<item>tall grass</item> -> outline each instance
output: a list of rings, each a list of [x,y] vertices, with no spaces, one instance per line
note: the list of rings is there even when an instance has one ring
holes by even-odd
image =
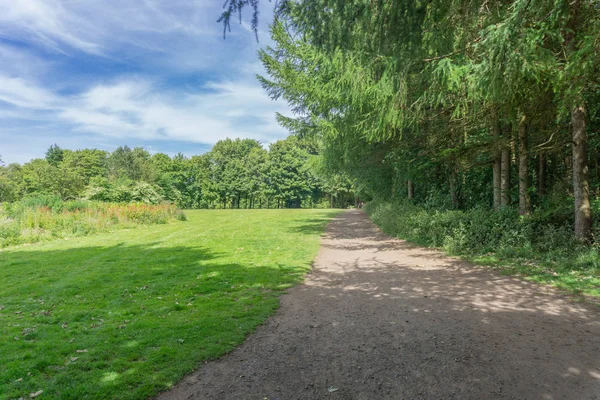
[[[408,202],[385,203],[373,202],[367,205],[366,210],[372,220],[387,233],[425,246],[440,248],[450,254],[462,256],[478,263],[489,265],[508,273],[517,273],[528,277],[533,280],[552,283],[573,293],[581,293],[600,297],[600,265],[599,244],[588,246],[577,241],[573,235],[573,228],[569,219],[564,218],[560,210],[554,213],[543,212],[535,212],[529,217],[520,217],[516,209],[508,208],[495,212],[486,209],[478,208],[467,210],[438,210],[421,207]]]
[[[87,201],[71,201],[65,202],[52,196],[38,196],[33,198],[28,198],[12,204],[5,204],[0,212],[0,248],[12,245],[31,243],[58,238],[74,237],[150,224],[163,224],[176,220],[186,220],[185,214],[171,204],[153,205],[143,204],[121,204]]]

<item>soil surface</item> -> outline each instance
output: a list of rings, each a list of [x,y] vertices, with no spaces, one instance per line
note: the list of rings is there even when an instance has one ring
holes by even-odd
[[[386,236],[361,211],[351,210],[337,217],[329,225],[313,270],[304,283],[282,296],[280,310],[235,350],[217,361],[208,362],[158,399],[180,399],[484,399],[600,399],[600,308],[576,303],[551,288],[510,277]]]

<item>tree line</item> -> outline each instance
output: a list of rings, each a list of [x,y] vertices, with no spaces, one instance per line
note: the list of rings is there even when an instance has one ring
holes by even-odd
[[[111,152],[95,149],[70,150],[54,145],[49,148],[44,158],[34,159],[22,165],[15,163],[3,166],[0,161],[0,202],[12,202],[27,197],[39,195],[55,195],[64,200],[83,199],[111,202],[141,202],[155,204],[167,201],[177,204],[181,208],[263,208],[336,207],[346,207],[354,204],[353,184],[344,174],[327,173],[320,164],[316,147],[308,141],[291,137],[271,144],[267,151],[258,141],[250,139],[224,139],[215,144],[211,151],[201,155],[186,157],[181,154],[171,157],[163,153],[151,154],[143,148],[122,146]]]
[[[359,195],[389,202],[404,198],[427,207],[443,209],[517,208],[523,219],[534,213],[554,224],[570,224],[576,237],[585,242],[592,241],[594,223],[593,213],[600,187],[600,3],[593,0],[436,0],[412,1],[359,0],[279,1],[270,33],[275,44],[259,53],[269,76],[259,78],[271,97],[288,100],[297,114],[292,118],[279,116],[279,122],[299,137],[311,137],[321,142],[323,162],[333,170],[342,171],[355,181]],[[246,6],[256,7],[256,2],[228,1],[222,19],[228,27],[229,17]]]

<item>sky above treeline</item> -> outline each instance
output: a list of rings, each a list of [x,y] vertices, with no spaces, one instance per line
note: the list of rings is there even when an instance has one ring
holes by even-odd
[[[255,73],[265,73],[256,55],[258,49],[269,44],[268,26],[272,18],[272,2],[261,2],[259,43],[249,28],[250,10],[246,10],[241,26],[237,18],[227,38],[223,40],[223,26],[216,22],[222,10],[223,0],[0,0],[0,156],[5,163],[24,162],[43,156],[49,145],[56,144],[67,149],[96,148],[112,151],[120,145],[141,146],[153,153],[162,152],[172,155],[181,152],[186,155],[200,154],[209,150],[216,141],[226,138],[253,138],[267,144],[286,136],[285,130],[276,124],[275,112],[291,114],[285,103],[271,101],[255,79]]]

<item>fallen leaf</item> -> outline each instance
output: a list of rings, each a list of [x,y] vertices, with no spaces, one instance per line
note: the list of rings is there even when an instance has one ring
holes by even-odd
[[[30,398],[34,398],[40,396],[43,392],[43,390],[39,390],[39,391],[32,393],[29,394]]]
[[[329,387],[328,390],[328,392],[332,393],[338,391],[339,389],[340,388],[333,387]]]
[[[88,351],[88,349],[84,349],[80,350],[76,350],[77,353],[87,353]]]

